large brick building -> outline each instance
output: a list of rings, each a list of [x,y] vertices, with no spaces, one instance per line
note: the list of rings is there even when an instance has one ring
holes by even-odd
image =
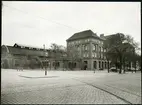
[[[70,38],[66,40],[67,42],[67,49],[69,50],[71,46],[77,49],[78,49],[79,53],[79,55],[81,58],[83,63],[85,63],[84,67],[82,68],[85,69],[91,70],[96,69],[106,69],[107,67],[107,61],[104,55],[105,51],[105,49],[103,49],[103,43],[104,39],[100,37],[95,33],[90,30],[86,30],[81,32],[76,33],[70,37]]]

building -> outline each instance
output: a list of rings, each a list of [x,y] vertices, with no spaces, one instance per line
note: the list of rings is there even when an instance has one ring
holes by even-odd
[[[134,46],[132,45],[128,42],[126,41],[128,40],[125,40],[121,43],[123,43],[123,49],[125,49],[124,52],[125,50],[125,55],[128,55],[128,58],[125,57],[125,64],[123,60],[123,63],[122,68],[124,69],[125,67],[125,70],[130,69],[139,68],[138,65],[138,60],[137,62],[138,58],[137,60],[137,54],[136,54]],[[104,34],[100,35],[100,39],[101,38],[105,40],[108,38],[111,38],[116,41],[115,39],[116,37],[114,36],[118,35],[118,38],[120,38],[121,34],[124,38],[124,35],[120,33],[117,33],[117,34],[113,34],[105,36],[103,35]],[[116,60],[117,61],[111,62],[111,66],[116,66],[116,62],[118,65],[120,62]],[[111,44],[113,45],[112,42]]]
[[[21,67],[27,69],[38,69],[48,67],[46,68],[53,69],[59,69],[64,70],[64,68],[69,69],[75,69],[80,70],[78,69],[87,70],[95,70],[95,69],[99,70],[108,69],[106,68],[110,67],[110,61],[107,61],[105,54],[106,50],[103,48],[104,40],[109,37],[114,35],[104,36],[102,33],[99,38],[99,36],[97,36],[97,34],[90,30],[84,30],[86,31],[79,32],[74,34],[69,38],[66,40],[67,44],[67,52],[65,51],[66,52],[59,50],[57,51],[56,49],[48,50],[50,49],[41,48],[33,46],[19,44],[15,43],[14,46],[10,46],[4,45],[1,46],[1,67],[4,68],[11,68],[16,69],[14,68]],[[131,61],[129,65],[131,65],[132,68],[132,66]],[[134,50],[134,48],[130,48],[133,50]]]
[[[70,38],[66,40],[67,44],[67,50],[70,50],[72,48],[77,49],[78,52],[72,53],[74,54],[78,54],[80,55],[76,55],[80,57],[82,63],[80,67],[83,69],[91,70],[96,69],[106,69],[107,67],[107,61],[104,55],[105,51],[105,49],[103,49],[103,43],[104,39],[99,37],[98,35],[97,37],[97,34],[90,30],[86,30],[81,32],[76,33],[70,37]],[[76,68],[79,68],[79,65],[77,61],[76,64]]]
[[[31,69],[35,69],[38,68],[36,69],[47,67],[51,69],[54,68],[55,64],[55,62],[53,58],[53,56],[54,56],[52,51],[48,49],[41,48],[32,46],[23,45],[15,43],[14,46],[10,46],[2,45],[1,48],[1,67],[4,68],[9,68],[14,69],[18,67],[21,67],[26,69],[31,68]],[[56,59],[56,67],[58,68],[62,67],[62,60],[60,59]]]

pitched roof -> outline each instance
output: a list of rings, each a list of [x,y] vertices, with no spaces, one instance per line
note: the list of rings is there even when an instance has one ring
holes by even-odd
[[[106,38],[112,37],[117,34],[110,34],[112,35],[107,35],[103,37]]]
[[[83,38],[91,37],[96,38],[102,40],[100,37],[98,37],[96,33],[95,33],[91,30],[87,30],[80,32],[76,33],[73,35],[68,39],[65,41],[69,41]]]
[[[16,43],[15,42],[14,47],[24,47],[37,49],[44,49],[41,47],[34,46],[23,44]]]
[[[120,33],[115,33],[117,34],[113,34],[104,36],[105,40],[107,38],[114,37],[114,36],[119,34],[124,35]]]
[[[30,49],[15,47],[11,46],[7,46],[8,49],[10,54],[16,54],[21,55],[25,55],[38,56],[46,56],[44,51],[42,50],[38,50]],[[3,51],[6,49],[4,48],[6,47],[2,46],[2,52],[5,53]],[[48,52],[49,54],[49,51]]]

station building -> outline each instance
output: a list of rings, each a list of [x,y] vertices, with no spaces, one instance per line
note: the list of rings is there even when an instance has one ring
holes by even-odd
[[[98,69],[96,70],[103,69],[107,69],[107,63],[111,63],[109,62],[107,62],[106,58],[104,52],[105,54],[105,51],[107,50],[103,49],[103,43],[105,39],[101,38],[102,37],[96,36],[98,35],[91,30],[84,30],[86,31],[79,32],[74,34],[69,38],[66,40],[67,44],[67,49],[70,49],[70,47],[75,47],[73,48],[78,49],[78,53],[81,54],[78,56],[80,56],[84,65],[83,69],[90,70],[91,70]],[[77,66],[80,64],[76,64]]]
[[[50,68],[50,69],[54,68],[55,63],[53,59],[51,58],[53,58],[53,54],[51,50],[42,48],[36,47],[25,45],[15,43],[14,46],[2,45],[1,48],[1,68],[7,68],[16,69],[17,67],[21,67],[26,69],[30,68],[35,69],[39,69],[45,67]],[[57,63],[56,61],[57,68],[63,67],[62,66],[62,61],[61,59],[57,59]]]

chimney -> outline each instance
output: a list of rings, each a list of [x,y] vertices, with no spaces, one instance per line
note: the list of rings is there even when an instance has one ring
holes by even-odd
[[[104,36],[104,34],[100,34],[100,37],[103,38]]]

